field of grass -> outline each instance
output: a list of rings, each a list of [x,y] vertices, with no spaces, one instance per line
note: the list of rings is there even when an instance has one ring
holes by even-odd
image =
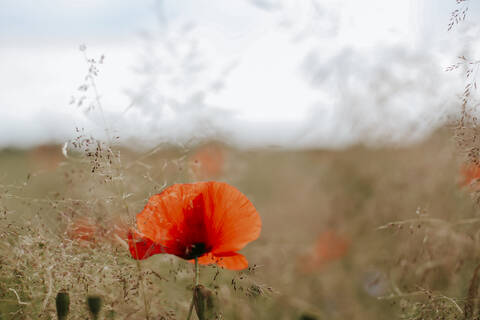
[[[239,150],[215,142],[189,148],[162,147],[146,152],[136,152],[121,148],[110,148],[93,140],[81,137],[62,155],[62,146],[48,146],[27,150],[2,150],[0,157],[0,319],[56,319],[55,297],[62,289],[70,295],[70,319],[84,319],[89,317],[85,302],[87,295],[99,295],[103,302],[100,319],[185,319],[191,301],[194,271],[191,264],[174,256],[160,254],[139,262],[131,258],[124,240],[123,226],[134,226],[135,214],[142,210],[150,196],[173,184],[206,180],[224,181],[236,187],[252,201],[262,218],[262,235],[240,252],[248,258],[250,268],[243,271],[230,271],[211,266],[200,266],[200,283],[213,292],[218,317],[224,319],[468,319],[476,314],[477,286],[474,270],[480,261],[478,222],[478,209],[470,194],[472,186],[459,187],[461,161],[450,131],[444,128],[422,143],[407,147],[369,148],[358,146],[342,150]],[[87,232],[88,236],[77,236],[79,228]],[[93,225],[74,225],[87,221]]]

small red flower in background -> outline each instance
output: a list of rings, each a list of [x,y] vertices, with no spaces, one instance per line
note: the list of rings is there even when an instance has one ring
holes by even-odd
[[[97,241],[104,240],[108,241],[113,244],[120,244],[125,245],[128,237],[129,226],[118,217],[113,219],[108,220],[105,224],[108,228],[100,226],[99,224],[95,222],[93,218],[85,217],[79,217],[73,220],[67,227],[66,235],[69,239],[80,242],[82,246],[95,244]]]
[[[225,160],[225,152],[220,146],[214,145],[207,145],[197,150],[195,154],[191,157],[190,166],[197,178],[201,180],[211,178],[215,178],[221,175],[223,172]]]
[[[318,238],[314,249],[312,253],[300,258],[300,270],[304,272],[311,272],[320,269],[328,263],[343,258],[348,251],[350,244],[349,240],[332,230],[329,230],[322,233]]]
[[[58,146],[54,145],[44,145],[33,148],[29,151],[27,155],[29,164],[31,168],[30,170],[39,171],[37,170],[46,171],[54,171],[60,164],[65,159],[62,154]]]
[[[93,220],[86,217],[79,217],[72,221],[67,228],[67,235],[71,240],[75,240],[80,241],[84,244],[90,243],[94,243],[98,237],[99,233],[99,229],[93,221]]]
[[[480,178],[480,164],[471,163],[462,165],[460,172],[460,173],[463,178],[463,180],[459,183],[460,187],[464,187],[468,186],[476,188],[475,187],[475,185],[479,182]],[[480,186],[476,186],[477,190]]]
[[[261,229],[261,220],[257,211],[248,198],[235,188],[225,183],[217,182],[200,182],[192,184],[176,184],[169,187],[159,194],[152,196],[143,210],[136,216],[138,232],[130,232],[129,237],[130,253],[134,259],[145,259],[155,254],[165,253],[175,255],[188,261],[197,257],[200,264],[216,264],[227,269],[238,270],[248,267],[248,262],[244,256],[236,252],[252,241],[259,237]]]

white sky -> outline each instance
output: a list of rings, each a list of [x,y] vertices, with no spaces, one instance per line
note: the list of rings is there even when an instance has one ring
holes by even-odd
[[[451,63],[477,33],[460,28],[458,32],[446,32],[450,12],[455,8],[455,0],[243,0],[239,1],[187,0],[142,1],[112,0],[65,1],[61,0],[0,0],[0,146],[28,146],[51,142],[63,142],[73,135],[75,125],[97,133],[104,132],[97,110],[85,115],[84,110],[68,104],[71,96],[79,96],[77,89],[86,73],[87,67],[77,46],[86,43],[88,56],[97,57],[105,53],[106,59],[101,68],[98,85],[108,125],[126,141],[135,141],[150,145],[165,141],[183,143],[198,138],[220,137],[243,146],[340,147],[354,143],[401,143],[421,139],[455,111],[457,95],[463,84],[456,75],[444,73],[445,66]],[[471,3],[469,19],[478,19],[479,4]]]

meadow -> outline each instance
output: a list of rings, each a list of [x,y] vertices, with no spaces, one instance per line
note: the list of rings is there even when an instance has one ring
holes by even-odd
[[[135,225],[135,216],[143,209],[149,197],[174,184],[209,180],[224,181],[234,186],[249,198],[263,220],[260,237],[241,250],[249,262],[249,268],[241,271],[226,270],[214,265],[200,267],[199,281],[213,298],[214,319],[473,319],[477,314],[478,265],[480,257],[478,248],[480,239],[474,180],[466,181],[461,172],[463,159],[453,138],[451,128],[443,128],[424,141],[410,146],[367,147],[355,146],[341,150],[296,150],[268,149],[240,150],[214,141],[182,148],[166,145],[147,151],[136,151],[120,147],[111,147],[83,134],[66,146],[46,146],[25,150],[6,149],[0,152],[0,319],[57,319],[56,298],[59,292],[68,293],[70,303],[67,319],[85,319],[90,317],[86,301],[88,296],[101,298],[100,319],[186,319],[192,295],[194,272],[193,265],[173,255],[159,254],[142,261],[132,259],[126,241],[126,230]]]

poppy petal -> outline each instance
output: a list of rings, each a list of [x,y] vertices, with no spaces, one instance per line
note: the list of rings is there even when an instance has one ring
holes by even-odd
[[[248,262],[246,258],[242,254],[236,253],[232,253],[231,255],[217,256],[217,264],[222,267],[227,269],[234,270],[242,270],[248,267]]]
[[[155,254],[161,253],[165,253],[165,248],[156,244],[151,240],[132,230],[128,234],[128,240],[129,250],[133,258],[137,260],[142,260],[147,258]]]
[[[170,253],[180,256],[183,252],[182,244],[186,242],[184,237],[189,234],[185,228],[185,203],[192,203],[195,194],[200,194],[194,190],[199,188],[194,185],[184,185],[176,184],[166,189],[161,193],[150,197],[146,206],[137,216],[137,227],[140,232],[148,238],[161,245],[170,248]]]
[[[207,182],[207,192],[208,196],[205,205],[210,227],[209,234],[215,235],[213,243],[212,253],[216,255],[223,253],[234,252],[242,249],[245,245],[259,237],[262,223],[259,214],[249,199],[236,188],[225,183],[217,182]]]
[[[248,262],[246,258],[242,254],[231,252],[232,253],[227,253],[221,256],[214,256],[213,254],[209,254],[202,256],[198,259],[199,264],[204,265],[208,265],[215,264],[226,269],[233,270],[242,270],[248,267]],[[193,263],[195,260],[188,260]]]

